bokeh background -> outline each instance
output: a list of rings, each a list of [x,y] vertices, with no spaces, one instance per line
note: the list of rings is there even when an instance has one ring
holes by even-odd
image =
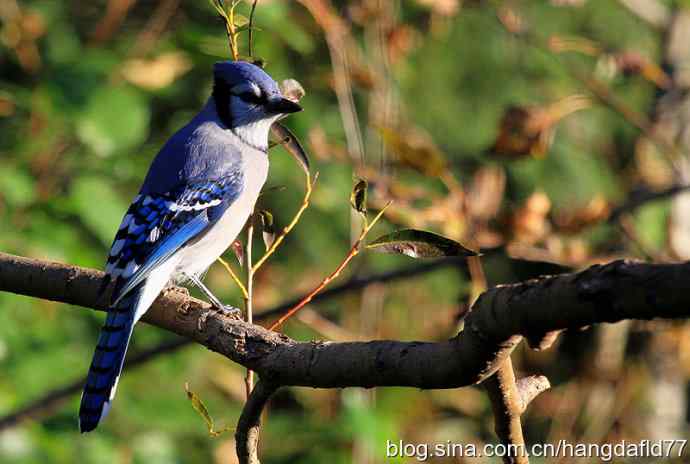
[[[348,202],[355,175],[370,180],[370,209],[395,201],[373,235],[404,227],[426,228],[488,251],[482,261],[488,286],[627,257],[663,262],[690,258],[690,198],[682,193],[690,172],[687,154],[690,119],[690,2],[678,0],[590,0],[508,1],[418,0],[296,1],[260,0],[256,17],[255,52],[275,79],[296,78],[305,87],[304,111],[286,121],[304,143],[320,176],[309,211],[256,280],[257,313],[308,290],[340,263],[360,225]],[[101,268],[117,226],[157,150],[172,133],[192,117],[210,95],[212,63],[229,57],[224,28],[206,1],[155,0],[1,0],[0,11],[0,251]],[[527,443],[586,442],[690,437],[690,326],[686,323],[623,323],[563,334],[556,346],[543,354],[520,348],[512,357],[519,374],[546,374],[554,387],[533,402],[523,419]],[[244,399],[243,369],[200,347],[193,345],[154,358],[124,374],[111,415],[95,433],[80,437],[77,430],[78,393],[0,428],[0,463],[170,463],[235,462],[232,432],[213,439],[184,394],[185,381],[201,397],[219,426],[234,425]],[[284,389],[271,404],[263,433],[262,460],[267,463],[347,463],[418,462],[411,459],[385,459],[385,441],[495,443],[490,405],[481,387],[442,391],[389,388],[374,391]],[[373,285],[312,306],[284,327],[294,338],[344,340],[381,338],[439,340],[454,335],[473,295],[484,286],[480,273],[455,265],[435,265],[411,278]],[[0,416],[5,416],[86,374],[103,316],[99,312],[0,293]],[[273,211],[278,226],[288,223],[304,194],[302,170],[278,147],[271,152],[272,171],[260,206]],[[340,281],[419,265],[407,257],[363,254],[349,266]],[[130,346],[130,355],[175,340],[173,335],[141,323]],[[206,280],[225,300],[239,305],[242,298],[221,266],[213,266]],[[264,250],[260,239],[256,239],[255,256]]]

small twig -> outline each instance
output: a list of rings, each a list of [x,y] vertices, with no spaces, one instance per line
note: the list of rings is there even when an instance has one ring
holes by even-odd
[[[254,264],[252,271],[255,274],[258,270],[277,249],[286,237],[299,221],[304,211],[308,208],[313,188],[318,179],[318,171],[311,180],[311,174],[306,173],[306,189],[302,204],[290,223],[286,226],[276,238],[264,255]]]
[[[235,434],[237,456],[240,464],[260,464],[258,456],[258,445],[260,430],[262,412],[273,393],[277,390],[277,386],[271,385],[260,379],[251,393],[243,409],[239,419]]]
[[[657,191],[649,191],[633,192],[625,202],[612,210],[607,220],[609,224],[615,223],[620,217],[626,213],[630,213],[649,202],[665,199],[690,190],[690,185],[674,185],[665,189]]]
[[[228,41],[233,60],[236,61],[239,59],[239,52],[237,44],[237,37],[239,33],[235,28],[234,17],[234,8],[240,3],[239,0],[233,0],[230,8],[226,11],[223,0],[211,0],[212,5],[223,20],[225,24]]]
[[[360,247],[365,237],[382,216],[391,203],[386,204],[372,221],[363,228],[359,236],[344,259],[336,269],[336,270],[321,281],[309,294],[293,307],[290,309],[268,328],[270,330],[275,330],[281,326],[285,321],[306,305],[333,280],[339,276],[342,271],[349,263],[360,251]]]
[[[254,226],[254,218],[252,214],[249,220],[247,231],[247,242],[245,256],[247,272],[247,296],[245,300],[246,321],[251,324],[253,324],[253,285],[254,275],[252,265],[252,250]],[[253,386],[253,372],[251,369],[247,369],[245,380],[245,384],[247,399],[249,399]]]
[[[252,58],[254,57],[253,52],[253,23],[256,7],[259,0],[254,0],[252,4],[249,17],[248,30],[248,55]]]
[[[224,267],[240,290],[242,294],[243,300],[247,301],[248,297],[248,291],[247,289],[240,279],[232,269],[229,263],[219,256],[218,260]]]

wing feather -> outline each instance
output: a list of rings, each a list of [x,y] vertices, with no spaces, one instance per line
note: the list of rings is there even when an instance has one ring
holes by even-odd
[[[135,287],[150,275],[150,273],[171,258],[182,247],[210,227],[235,200],[241,192],[241,178],[237,174],[214,180],[201,180],[189,183],[175,191],[161,194],[151,194],[137,196],[124,217],[113,243],[106,266],[107,280],[115,279],[115,288],[112,295],[112,304],[116,304]]]

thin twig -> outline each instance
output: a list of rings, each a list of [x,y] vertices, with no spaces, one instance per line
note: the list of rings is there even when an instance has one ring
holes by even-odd
[[[252,253],[254,224],[254,218],[252,214],[249,220],[249,223],[247,229],[247,242],[245,256],[247,272],[247,296],[245,300],[246,321],[250,324],[253,324],[253,285],[254,275],[252,265]],[[253,372],[251,369],[247,369],[245,380],[245,384],[247,399],[249,399],[253,386]]]
[[[218,260],[224,267],[240,290],[242,294],[243,300],[247,300],[249,298],[247,289],[240,279],[233,270],[228,262],[223,259],[224,258],[219,257]]]
[[[248,53],[249,57],[254,58],[253,49],[253,24],[255,12],[258,0],[254,0],[252,4],[249,17],[248,30]]]
[[[258,456],[258,445],[261,421],[261,415],[269,399],[278,387],[270,384],[260,379],[246,402],[239,419],[235,434],[236,448],[237,456],[240,464],[260,464]]]
[[[268,328],[271,330],[275,330],[281,326],[285,321],[306,305],[333,280],[339,276],[342,271],[349,263],[360,251],[360,247],[364,239],[372,228],[380,219],[390,204],[390,201],[376,216],[372,221],[363,228],[359,236],[344,259],[336,269],[336,270],[321,281],[309,294],[293,307],[290,309]]]
[[[309,173],[306,174],[306,189],[302,204],[290,223],[284,228],[261,258],[254,265],[252,271],[255,274],[258,270],[277,249],[285,238],[296,225],[304,212],[308,208],[313,188],[318,179],[318,171],[312,179]]]
[[[606,221],[610,224],[615,223],[623,214],[632,212],[642,206],[649,202],[665,199],[690,190],[690,185],[673,185],[673,186],[657,191],[649,191],[633,192],[625,202],[612,210]]]

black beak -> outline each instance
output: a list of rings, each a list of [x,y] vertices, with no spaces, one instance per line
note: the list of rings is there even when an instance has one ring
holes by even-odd
[[[298,112],[304,110],[301,106],[295,102],[286,98],[280,98],[278,99],[269,101],[266,106],[269,111],[278,114],[288,114]]]

